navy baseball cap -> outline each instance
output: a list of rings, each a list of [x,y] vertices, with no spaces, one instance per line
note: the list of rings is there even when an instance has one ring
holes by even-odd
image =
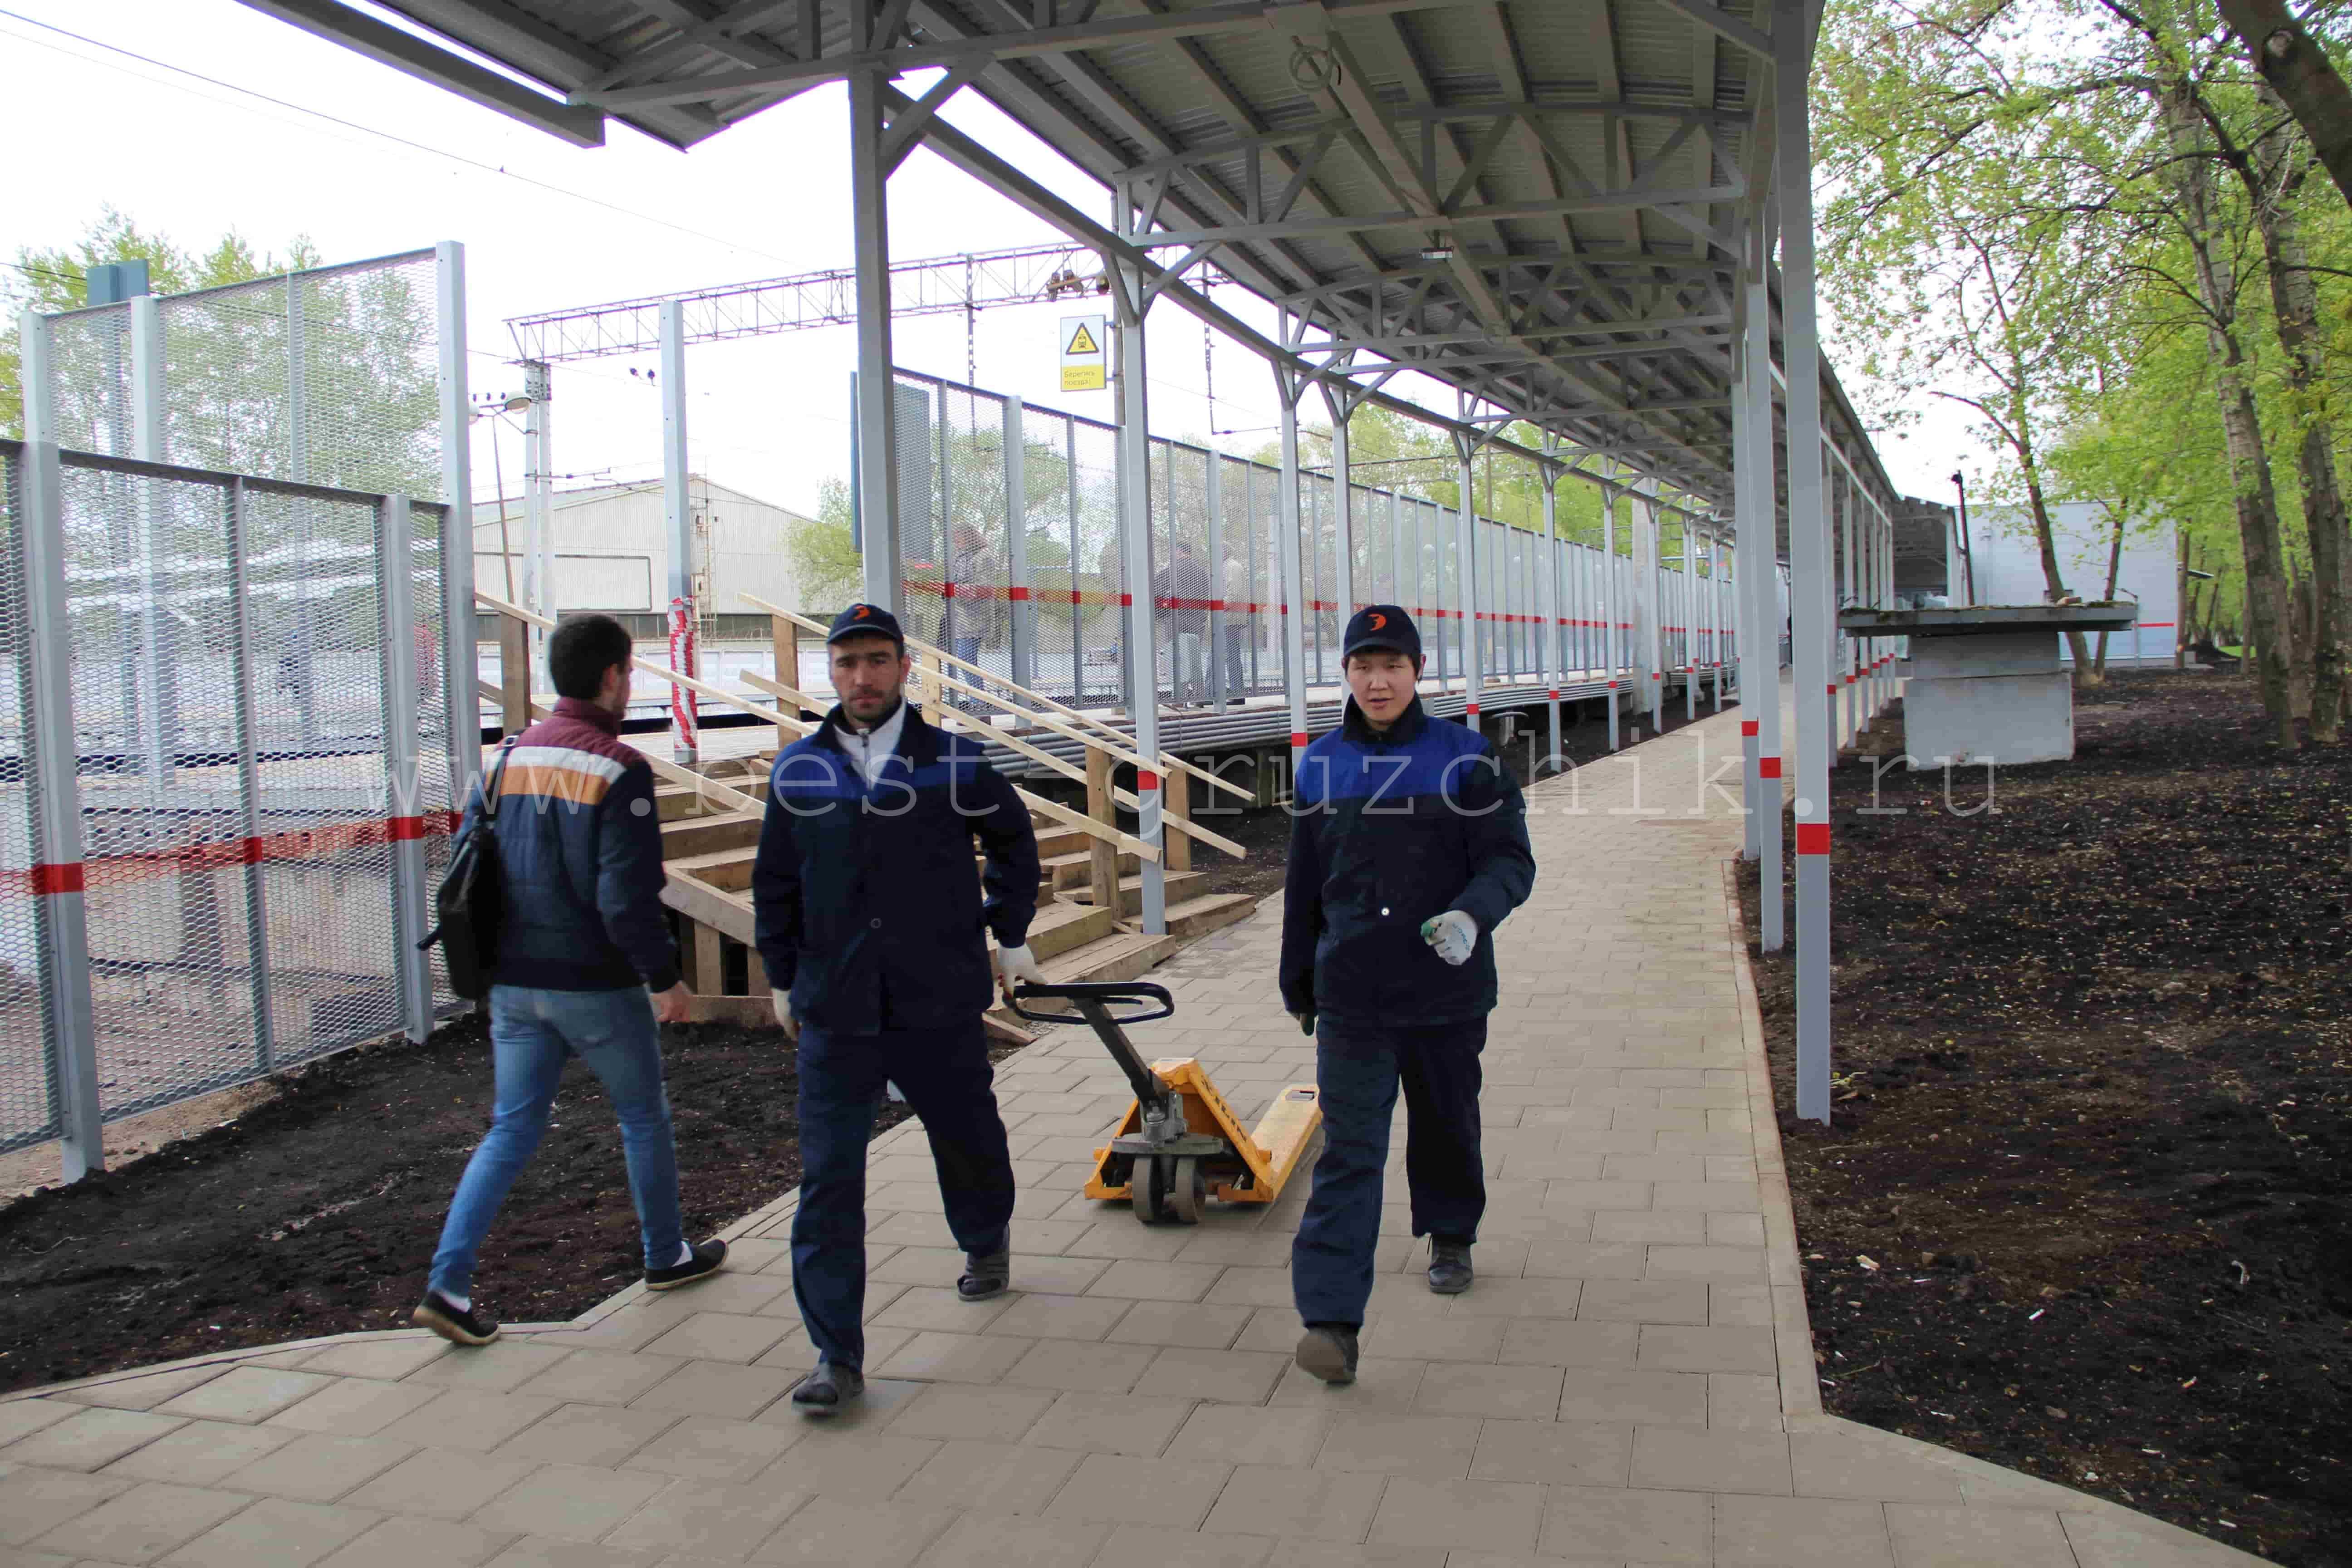
[[[836,616],[829,629],[826,640],[829,645],[854,636],[877,634],[887,637],[904,651],[905,640],[898,621],[893,614],[880,607],[861,602],[850,605]]]
[[[1402,653],[1418,664],[1423,657],[1421,640],[1415,624],[1402,607],[1393,605],[1371,605],[1359,611],[1348,623],[1343,639],[1342,660],[1363,649],[1382,648]]]

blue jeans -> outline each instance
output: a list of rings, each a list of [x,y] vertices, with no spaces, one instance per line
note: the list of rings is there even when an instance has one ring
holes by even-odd
[[[1402,1086],[1408,1110],[1407,1164],[1413,1235],[1465,1244],[1474,1242],[1485,1205],[1479,1097],[1486,1020],[1411,1027],[1359,1026],[1324,1018],[1318,1025],[1318,1079],[1326,1141],[1293,1249],[1294,1297],[1302,1322],[1360,1326],[1371,1287],[1394,1106]]]
[[[651,997],[644,989],[579,992],[493,985],[489,1003],[496,1085],[492,1128],[473,1154],[457,1188],[431,1267],[430,1288],[456,1296],[468,1295],[478,1247],[514,1183],[535,1152],[547,1125],[566,1058],[578,1055],[604,1084],[620,1123],[629,1181],[648,1268],[674,1264],[683,1245],[675,1148]]]
[[[982,1023],[975,1016],[968,1026],[844,1036],[804,1022],[798,1039],[800,1148],[803,1175],[792,1230],[794,1293],[808,1332],[821,1360],[836,1366],[863,1367],[866,1147],[886,1080],[897,1082],[929,1137],[950,1233],[963,1252],[984,1255],[1005,1249],[1016,1194],[1007,1135],[992,1093],[992,1071]]]

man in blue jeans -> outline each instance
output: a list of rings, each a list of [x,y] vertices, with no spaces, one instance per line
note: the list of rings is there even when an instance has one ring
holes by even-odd
[[[504,895],[489,1001],[496,1084],[492,1127],[469,1161],[446,1218],[425,1297],[411,1321],[460,1344],[479,1345],[498,1338],[499,1326],[473,1309],[470,1286],[480,1243],[545,1130],[566,1058],[579,1056],[604,1083],[619,1119],[631,1192],[642,1231],[647,1287],[665,1290],[713,1274],[725,1259],[725,1242],[685,1240],[670,1114],[663,1079],[657,1024],[688,1021],[690,1005],[659,897],[665,876],[649,764],[617,738],[628,699],[631,637],[609,616],[567,618],[549,639],[548,661],[559,698],[552,716],[526,729],[505,759],[495,825]],[[468,823],[480,812],[479,795],[467,805]]]
[[[819,1363],[791,1394],[803,1414],[827,1416],[863,1393],[866,1161],[877,1103],[894,1081],[923,1125],[934,1157],[948,1228],[966,1258],[957,1293],[965,1301],[991,1300],[1009,1289],[1014,1182],[982,1021],[992,993],[985,932],[994,935],[1002,984],[1044,978],[1025,943],[1042,870],[1028,810],[971,739],[936,729],[904,700],[909,663],[897,618],[881,607],[857,603],[838,615],[827,635],[830,677],[840,701],[816,731],[781,752],[775,764],[752,876],[755,934],[781,1025],[798,1043],[801,1191],[792,1233],[794,1294]],[[974,845],[986,858],[983,875],[973,876]]]
[[[1491,931],[1531,892],[1534,865],[1519,785],[1476,729],[1427,716],[1417,697],[1423,654],[1416,626],[1399,605],[1373,605],[1347,625],[1342,660],[1350,692],[1341,726],[1307,747],[1297,771],[1279,973],[1284,1005],[1318,1042],[1318,1082],[1327,1139],[1293,1250],[1294,1297],[1305,1329],[1295,1356],[1300,1368],[1330,1384],[1353,1382],[1362,1319],[1371,1288],[1393,1110],[1401,1087],[1408,1110],[1407,1167],[1413,1235],[1430,1237],[1429,1289],[1450,1296],[1472,1286],[1471,1251],[1485,1205],[1478,1096],[1487,1016],[1498,1001]]]

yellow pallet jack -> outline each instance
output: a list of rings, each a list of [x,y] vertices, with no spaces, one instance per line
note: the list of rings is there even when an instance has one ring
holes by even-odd
[[[1238,1204],[1271,1204],[1300,1164],[1322,1121],[1317,1085],[1297,1083],[1283,1089],[1255,1130],[1246,1132],[1196,1058],[1163,1058],[1146,1066],[1125,1034],[1122,1026],[1171,1016],[1173,998],[1162,985],[1131,982],[1021,986],[1013,992],[1012,1005],[1020,1017],[1038,1022],[1067,1022],[1067,1012],[1034,1012],[1022,1005],[1033,1001],[1066,1003],[1093,1028],[1133,1088],[1136,1095],[1105,1147],[1095,1150],[1096,1166],[1083,1191],[1089,1199],[1129,1200],[1143,1224],[1198,1224],[1210,1196]],[[1157,1011],[1115,1014],[1111,1010],[1156,1003]]]

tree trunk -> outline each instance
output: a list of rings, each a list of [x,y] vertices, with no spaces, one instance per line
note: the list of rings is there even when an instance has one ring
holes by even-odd
[[[2200,121],[2182,86],[2166,92],[2165,105],[2175,148],[2184,154],[2176,165],[2186,228],[2203,310],[2233,487],[2245,578],[2244,610],[2250,653],[2258,657],[2261,697],[2277,744],[2291,752],[2299,745],[2292,700],[2290,664],[2284,638],[2286,613],[2282,543],[2275,493],[2249,378],[2250,370],[2236,332],[2234,282],[2215,255],[2210,166]]]
[[[2114,521],[2110,542],[2110,550],[2102,602],[2112,603],[2116,597],[2128,508],[2121,503],[2110,507]],[[2110,634],[2103,630],[2098,637],[2095,664],[2096,679],[2102,683],[2105,677]]]
[[[2067,593],[2054,552],[2054,535],[2039,472],[2038,460],[2021,396],[2011,411],[2012,439],[2025,481],[2048,597],[2054,603]],[[2073,663],[2072,683],[2076,689],[2096,684],[2101,675],[2092,670],[2086,639],[2078,629],[2064,632]],[[2025,379],[2021,373],[2013,378],[2012,385],[2024,386]]]
[[[2250,197],[2263,244],[2278,336],[2284,353],[2289,398],[2298,428],[2297,468],[2315,582],[2307,638],[2312,688],[2309,711],[2314,742],[2333,744],[2340,739],[2338,713],[2345,701],[2347,659],[2352,659],[2352,531],[2333,455],[2331,422],[2327,416],[2325,347],[2317,295],[2299,224],[2291,203],[2302,174],[2291,166],[2297,151],[2284,135],[2273,135],[2261,150],[2261,179],[2247,169]]]
[[[2282,0],[2218,0],[2221,16],[2243,46],[2264,81],[2294,115],[2347,204],[2352,204],[2352,95],[2319,45],[2308,36]]]

